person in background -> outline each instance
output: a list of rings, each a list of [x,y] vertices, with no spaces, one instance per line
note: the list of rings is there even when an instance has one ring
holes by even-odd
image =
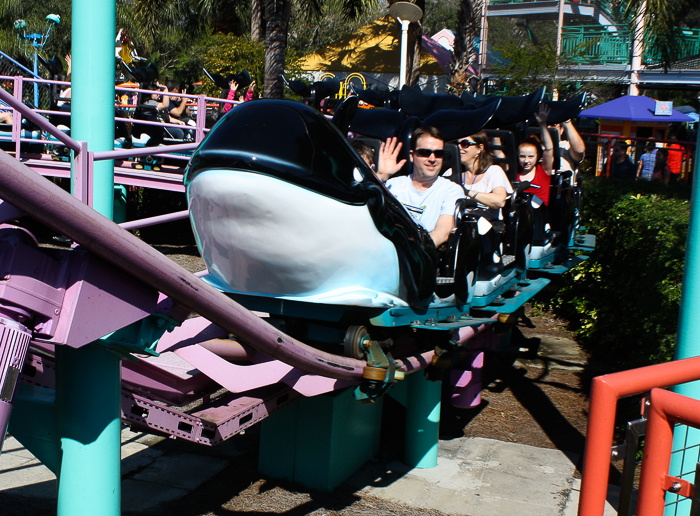
[[[624,142],[616,142],[613,147],[611,169],[611,177],[616,178],[636,179],[636,170],[634,165],[627,154],[627,144]]]
[[[675,182],[680,180],[682,171],[682,166],[684,150],[684,147],[677,142],[678,136],[674,132],[668,137],[673,141],[668,147],[668,166],[671,172],[670,181]]]
[[[652,180],[661,182],[666,185],[669,184],[671,177],[671,171],[668,165],[669,151],[667,148],[662,148],[657,150],[654,168],[652,176]]]
[[[646,152],[639,158],[637,169],[637,179],[641,178],[650,181],[653,173],[657,150],[654,141],[650,140],[646,145]]]
[[[236,100],[236,95],[239,86],[237,81],[232,78],[229,82],[230,89],[227,95],[226,100],[232,101]],[[252,81],[248,88],[245,96],[242,101],[244,102],[247,101],[252,100],[255,85],[255,81]],[[223,114],[225,114],[233,108],[234,104],[226,103],[223,108]]]
[[[236,93],[238,89],[238,82],[234,79],[229,80],[229,90],[227,95],[226,100],[232,101],[236,99]],[[226,103],[223,108],[222,113],[225,114],[232,109],[233,105],[234,104]]]
[[[241,94],[238,98],[239,102],[247,102],[253,99],[254,91],[256,83],[256,81],[252,80],[246,91],[245,95]]]
[[[66,82],[71,82],[72,68],[72,58],[71,54],[67,54],[64,58],[67,64],[67,71],[65,79]],[[69,85],[67,86],[62,86],[59,93],[59,98],[64,99],[71,99],[71,86]],[[58,108],[62,111],[70,111],[70,103],[63,100],[58,100],[56,104]]]
[[[170,118],[170,123],[181,125],[196,126],[195,121],[191,119],[191,114],[185,98],[177,96],[169,96],[170,104],[168,113]],[[194,135],[194,130],[188,130],[184,131],[178,128],[171,128],[176,138],[182,133],[182,138],[192,139]],[[181,91],[179,83],[173,80],[168,80],[166,85],[170,93],[179,94]]]

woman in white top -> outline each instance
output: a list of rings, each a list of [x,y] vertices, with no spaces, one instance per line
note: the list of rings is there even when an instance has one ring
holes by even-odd
[[[477,200],[480,208],[488,210],[493,219],[501,219],[501,210],[504,206],[508,195],[512,193],[513,189],[505,173],[501,167],[493,164],[494,156],[489,144],[489,138],[485,131],[481,131],[457,141],[460,149],[460,159],[462,166],[462,183],[469,197]]]

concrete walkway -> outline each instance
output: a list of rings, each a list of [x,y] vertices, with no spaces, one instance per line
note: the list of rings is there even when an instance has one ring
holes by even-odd
[[[461,438],[440,442],[438,466],[429,470],[410,469],[398,461],[389,464],[369,463],[348,481],[348,485],[359,493],[400,502],[417,508],[436,509],[448,514],[470,516],[499,516],[505,514],[523,516],[576,516],[580,481],[574,477],[576,457],[557,451],[481,438]],[[239,458],[243,451],[234,438],[218,447],[210,448],[134,433],[125,428],[122,433],[122,496],[124,512],[156,516],[159,504],[179,499],[197,489]],[[3,516],[15,516],[31,512],[14,511],[5,501],[19,497],[30,499],[37,504],[54,505],[56,496],[56,477],[14,439],[9,436],[0,455],[0,504]],[[606,515],[615,515],[615,511],[609,506]]]

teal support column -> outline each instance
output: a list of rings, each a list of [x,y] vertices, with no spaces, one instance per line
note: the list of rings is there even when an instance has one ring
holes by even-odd
[[[120,445],[121,421],[120,417],[121,377],[120,356],[97,345],[91,344],[78,349],[61,346],[56,347],[57,369],[56,384],[57,424],[62,454],[60,469],[58,473],[58,516],[119,516],[121,502]]]
[[[674,352],[674,359],[678,360],[700,355],[700,319],[697,315],[700,304],[700,209],[698,205],[700,184],[700,133],[699,135],[695,155],[690,208],[690,216],[687,240],[681,301],[680,305],[677,341]],[[669,473],[674,476],[694,472],[699,459],[700,431],[680,425],[674,432],[673,452]],[[665,515],[689,515],[692,501],[669,493],[665,502],[673,504],[666,507]],[[678,393],[694,399],[700,399],[700,381],[675,386],[673,390]],[[683,477],[692,482],[697,482],[692,475]]]
[[[121,501],[120,454],[120,405],[121,373],[119,356],[91,343],[79,349],[57,346],[56,381],[57,431],[61,446],[61,462],[58,475],[58,499],[57,512],[59,516],[77,516],[99,514],[105,516],[119,516]],[[114,0],[72,0],[72,56],[71,135],[75,140],[87,142],[90,152],[113,150],[114,130],[114,113],[116,5]],[[95,210],[109,218],[113,217],[114,180],[113,161],[104,161],[93,164],[92,203]]]
[[[114,134],[115,68],[116,5],[114,0],[72,0],[72,87],[71,110],[71,135],[75,140],[88,142],[89,150],[94,152],[113,150]],[[92,188],[93,204],[95,210],[111,219],[113,211],[113,186],[114,178],[113,161],[102,161],[94,164],[94,171]]]
[[[408,466],[426,469],[437,466],[441,400],[441,382],[428,381],[422,371],[408,376],[403,382],[408,382],[408,394],[406,402],[406,430],[405,461]]]

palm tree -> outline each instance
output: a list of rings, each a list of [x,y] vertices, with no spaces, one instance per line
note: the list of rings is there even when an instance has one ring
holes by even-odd
[[[626,0],[622,2],[606,0],[613,6],[618,7],[635,31],[644,33],[639,34],[644,42],[644,50],[648,52],[653,49],[659,52],[663,66],[667,69],[675,59],[680,41],[681,35],[678,29],[685,25],[686,18],[690,12],[698,9],[694,1],[688,0]],[[642,18],[644,23],[636,24],[635,20]]]
[[[288,26],[291,13],[291,0],[264,0],[266,28],[265,41],[265,78],[264,97],[269,98],[281,98],[283,94],[283,82],[284,66],[286,54]],[[325,0],[335,9],[338,15],[350,20],[354,20],[366,10],[375,4],[378,0]],[[313,16],[320,16],[324,0],[299,0],[304,3],[308,12]]]
[[[483,0],[463,0],[460,9],[458,17],[458,29],[455,35],[454,48],[454,61],[452,72],[451,82],[449,86],[455,94],[459,94],[463,91],[470,90],[470,79],[472,75],[468,69],[469,67],[476,39],[479,35],[482,4]]]
[[[291,0],[265,0],[265,19],[266,23],[265,42],[265,76],[264,97],[269,98],[282,98],[284,87],[282,77],[284,73],[284,67],[286,54],[288,25],[291,12]]]

